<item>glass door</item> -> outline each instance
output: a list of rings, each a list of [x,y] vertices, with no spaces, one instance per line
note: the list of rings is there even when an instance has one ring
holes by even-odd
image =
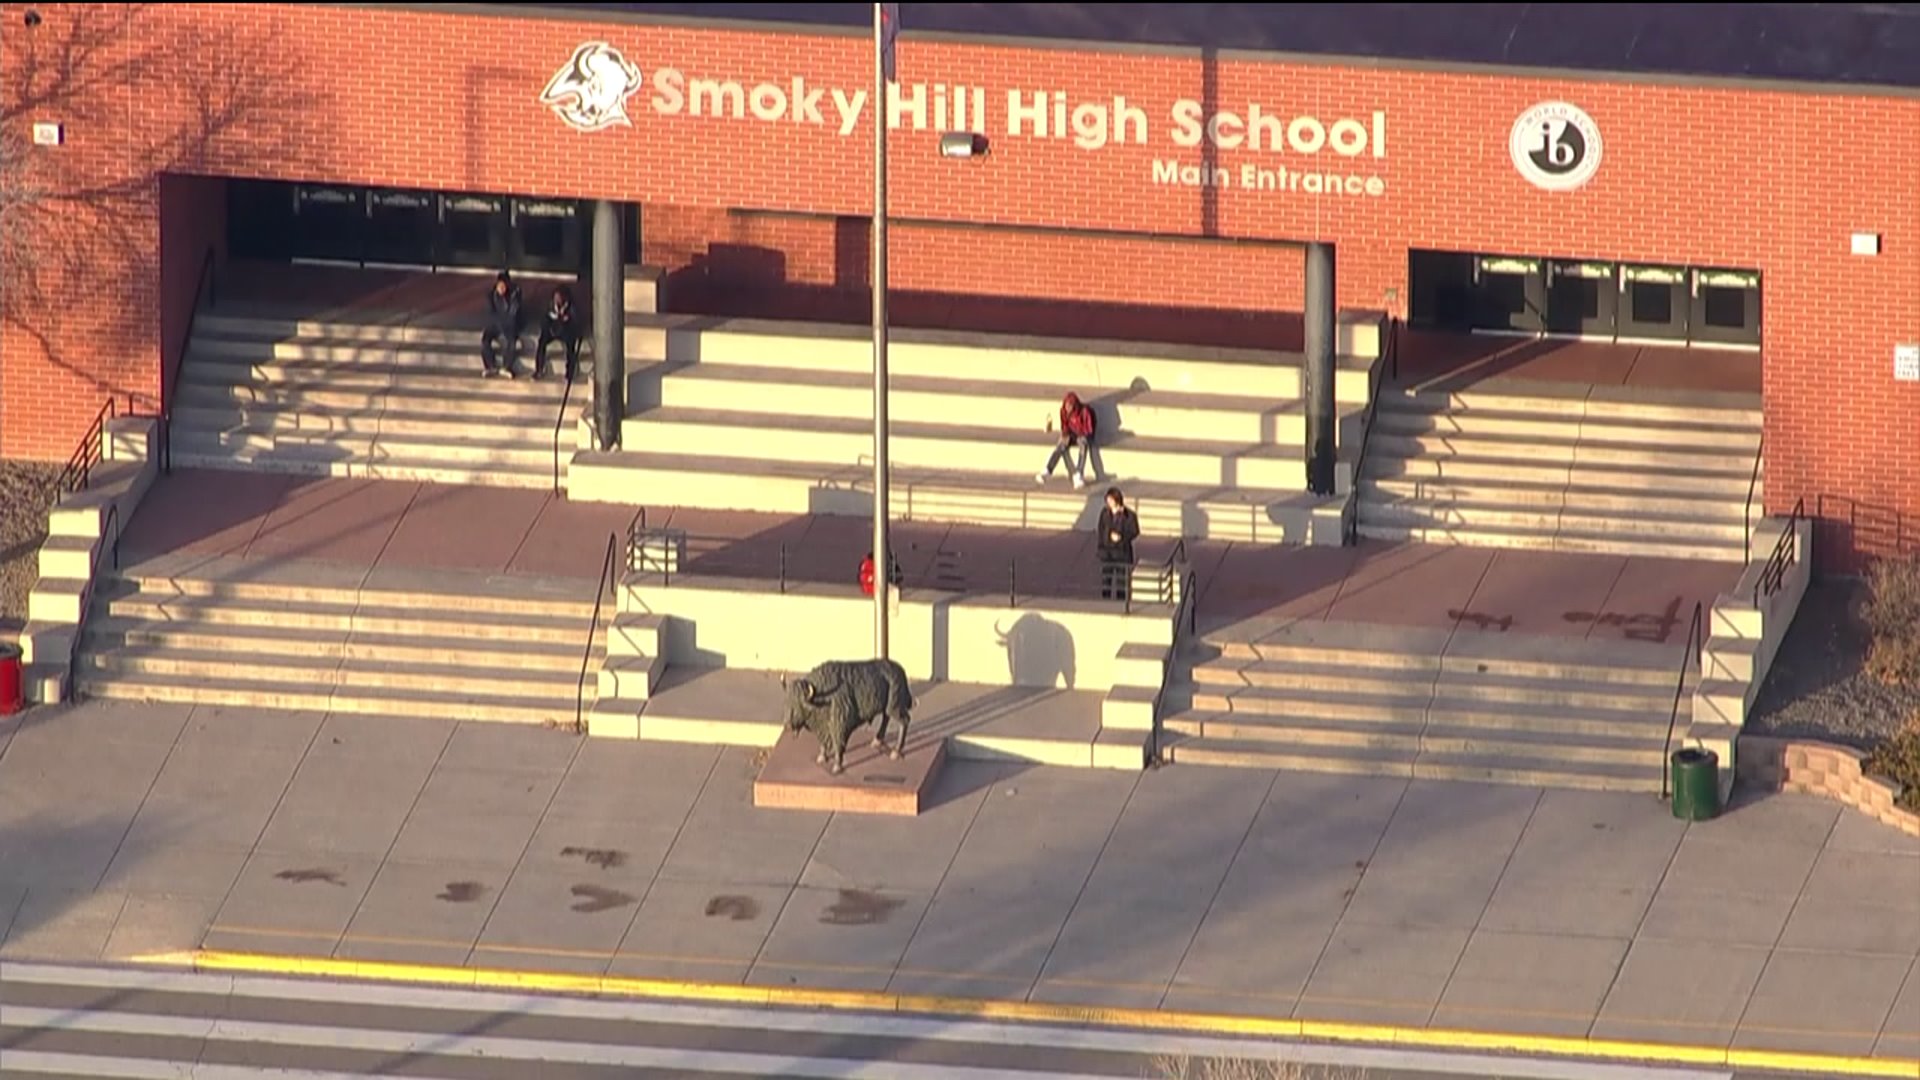
[[[499,196],[464,194],[441,196],[439,200],[439,264],[458,267],[502,268],[505,264],[510,227],[507,200]]]
[[[1694,343],[1758,347],[1760,343],[1761,300],[1760,295],[1760,274],[1750,271],[1701,269],[1693,271],[1690,338]]]
[[[577,204],[573,200],[511,199],[510,224],[510,265],[517,269],[560,272],[577,272],[582,266],[582,223]]]
[[[1543,260],[1498,256],[1481,256],[1475,264],[1476,304],[1475,328],[1487,331],[1538,334],[1544,329],[1543,311],[1546,301]]]
[[[363,189],[344,186],[298,185],[294,193],[294,213],[297,257],[320,260],[362,262],[366,223]]]
[[[368,193],[366,261],[397,265],[429,267],[433,265],[438,225],[433,197],[428,193],[408,191],[375,189]]]
[[[1620,339],[1656,342],[1683,342],[1687,339],[1691,312],[1687,271],[1678,268],[1653,266],[1623,266],[1620,273],[1618,335]]]
[[[1611,340],[1615,335],[1617,307],[1616,267],[1609,263],[1552,261],[1547,264],[1546,287],[1546,330],[1552,334]]]

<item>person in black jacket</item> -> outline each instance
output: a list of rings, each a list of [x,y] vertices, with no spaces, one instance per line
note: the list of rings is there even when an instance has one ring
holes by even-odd
[[[504,269],[497,276],[493,287],[488,296],[488,322],[482,338],[483,364],[483,377],[493,377],[502,370],[499,346],[505,344],[504,371],[508,378],[518,378],[518,348],[523,325],[521,291]]]
[[[536,352],[535,380],[545,379],[549,371],[547,352],[550,345],[557,341],[563,346],[565,359],[565,377],[568,384],[576,379],[579,335],[574,319],[573,299],[569,288],[563,284],[555,288],[544,318]]]
[[[1118,487],[1108,489],[1098,525],[1098,550],[1102,568],[1102,598],[1125,600],[1128,596],[1132,568],[1135,562],[1134,543],[1140,533],[1136,514],[1126,506],[1123,495]]]

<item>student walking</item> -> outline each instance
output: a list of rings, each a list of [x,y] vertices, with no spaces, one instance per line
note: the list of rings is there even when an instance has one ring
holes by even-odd
[[[554,289],[543,323],[536,351],[535,380],[544,380],[549,374],[548,347],[556,341],[563,345],[566,382],[570,384],[576,379],[579,336],[574,317],[573,299],[569,288],[563,284]]]
[[[1044,470],[1036,475],[1036,482],[1044,485],[1051,476],[1056,466],[1066,460],[1073,486],[1077,491],[1087,485],[1086,471],[1094,445],[1097,425],[1094,410],[1073,392],[1067,392],[1064,397],[1059,412],[1059,426],[1057,442]],[[1053,420],[1048,421],[1048,432],[1054,432]],[[1077,450],[1077,461],[1072,452]]]
[[[1135,557],[1134,544],[1140,534],[1137,515],[1128,507],[1120,488],[1112,487],[1106,492],[1105,503],[1099,519],[1098,549],[1102,573],[1102,598],[1127,600]]]
[[[512,281],[509,271],[502,270],[497,276],[488,296],[488,321],[482,337],[483,377],[491,378],[502,372],[500,347],[504,340],[505,349],[504,372],[510,379],[519,377],[518,352],[523,325],[521,289]]]

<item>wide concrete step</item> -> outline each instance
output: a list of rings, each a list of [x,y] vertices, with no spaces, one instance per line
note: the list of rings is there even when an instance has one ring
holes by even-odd
[[[1436,682],[1483,679],[1617,686],[1629,697],[1654,688],[1670,694],[1680,657],[1677,641],[1670,650],[1639,642],[1608,642],[1539,636],[1458,634],[1447,628],[1404,628],[1365,623],[1291,622],[1273,629],[1256,621],[1207,633],[1186,654],[1194,667],[1210,664],[1228,666],[1264,663],[1301,668],[1317,667],[1333,675],[1351,673],[1360,678],[1390,678],[1431,688]]]
[[[476,353],[485,324],[485,314],[477,309],[472,315],[418,317],[407,311],[378,312],[357,311],[333,317],[289,317],[235,305],[200,312],[194,321],[195,337],[268,341],[341,341],[448,348],[469,348]],[[530,347],[537,340],[540,324],[531,307],[521,339]]]
[[[204,358],[192,358],[183,369],[183,384],[214,386],[248,386],[292,395],[324,390],[351,390],[365,392],[398,391],[447,394],[467,392],[482,400],[551,400],[557,405],[566,383],[557,373],[542,381],[531,377],[531,364],[524,360],[520,377],[484,377],[482,362],[476,357],[469,370],[430,370],[405,372],[371,366],[304,362],[251,365],[210,363]],[[575,395],[581,388],[581,380],[575,379]]]
[[[531,670],[579,674],[585,650],[591,674],[593,654],[605,651],[604,634],[589,650],[584,630],[575,627],[574,641],[536,642],[517,635],[500,637],[429,637],[315,630],[294,626],[149,621],[95,616],[85,626],[85,647],[94,653],[119,650],[229,654],[244,663],[260,657],[334,658],[357,663],[386,663],[486,669],[505,672]]]
[[[84,654],[82,662],[91,669],[117,675],[186,677],[232,684],[259,682],[305,685],[317,688],[339,685],[365,689],[451,693],[456,696],[497,695],[543,700],[562,694],[571,695],[579,681],[578,671],[528,666],[471,666],[460,663],[407,663],[383,659],[345,658],[344,642],[332,647],[340,652],[317,647],[310,655],[260,654],[247,655],[224,650],[204,651],[146,646],[132,646]]]
[[[476,424],[484,424],[487,445],[551,450],[558,421],[560,445],[569,450],[585,405],[576,396],[563,418],[558,410],[495,416],[410,411],[406,402],[395,402],[395,408],[376,407],[345,409],[289,404],[226,404],[210,406],[176,406],[172,417],[176,431],[189,430],[209,433],[367,437],[394,440],[472,435]]]
[[[223,430],[182,427],[173,432],[174,452],[198,453],[231,450],[237,453],[267,453],[292,452],[323,461],[348,461],[370,466],[388,462],[445,464],[470,467],[512,465],[534,468],[545,465],[550,477],[556,461],[552,431],[547,431],[545,444],[512,436],[501,439],[492,425],[478,432],[452,424],[427,433],[343,432],[277,428],[263,421],[242,428]],[[562,464],[573,455],[576,430],[562,426],[558,450]]]
[[[1375,453],[1391,458],[1427,457],[1506,460],[1519,459],[1543,464],[1590,465],[1658,470],[1680,470],[1712,476],[1736,477],[1744,483],[1750,478],[1757,438],[1752,446],[1738,452],[1654,444],[1605,442],[1568,430],[1556,436],[1443,433],[1397,434],[1377,423],[1377,428],[1370,440],[1369,457]]]
[[[335,712],[402,717],[458,718],[462,720],[568,726],[574,722],[575,700],[572,692],[547,697],[503,696],[481,687],[478,692],[436,692],[268,682],[242,682],[169,675],[124,676],[83,669],[75,674],[81,695],[99,699]],[[586,708],[592,707],[594,687],[588,680]]]
[[[1380,411],[1443,413],[1513,413],[1548,416],[1577,421],[1589,419],[1604,422],[1708,424],[1759,431],[1762,424],[1761,397],[1756,393],[1708,391],[1638,391],[1615,387],[1547,386],[1537,383],[1487,380],[1462,389],[1400,389],[1381,398]]]
[[[784,419],[796,415],[867,422],[872,413],[872,377],[863,373],[695,363],[658,366],[642,374],[643,388],[638,394],[668,409],[765,413]],[[1088,391],[1087,400],[1097,414],[1101,433],[1129,432],[1147,438],[1303,445],[1305,421],[1303,401],[1151,389]],[[889,380],[889,412],[893,422],[1020,429],[1024,434],[1043,431],[1049,421],[1056,423],[1061,394],[1056,388],[1029,383],[985,381],[960,370],[947,377],[896,376]],[[1342,406],[1340,444],[1351,445],[1362,435],[1366,408],[1358,403]]]
[[[407,575],[402,583],[371,584],[358,580],[359,575],[300,568],[266,575],[247,560],[164,556],[125,568],[119,577],[127,593],[115,590],[114,598],[137,592],[141,600],[180,605],[199,600],[207,606],[266,605],[292,610],[307,604],[355,609],[369,620],[391,617],[431,619],[434,626],[498,623],[503,626],[531,625],[538,619],[569,620],[584,633],[595,607],[591,594],[582,599],[572,593],[593,591],[577,582],[472,573]]]
[[[1358,694],[1397,699],[1425,695],[1539,706],[1544,708],[1611,709],[1636,709],[1667,705],[1672,697],[1671,685],[1581,681],[1561,678],[1533,678],[1483,674],[1465,675],[1439,671],[1396,671],[1392,669],[1348,668],[1322,660],[1309,662],[1260,660],[1252,663],[1210,662],[1193,667],[1191,677],[1197,688],[1219,694],[1247,688],[1311,694],[1327,693]]]
[[[182,452],[177,446],[173,453],[176,467],[264,472],[297,475],[550,490],[554,482],[551,463],[542,467],[529,464],[457,464],[389,458],[378,462],[354,460],[302,450],[223,449],[209,446]],[[567,460],[563,453],[560,468],[563,483],[566,474]]]
[[[1422,498],[1385,498],[1363,495],[1357,504],[1362,524],[1399,525],[1515,531],[1545,531],[1597,537],[1619,535],[1629,538],[1656,536],[1665,541],[1743,543],[1747,527],[1740,516],[1717,515],[1706,518],[1641,510],[1612,512],[1584,507],[1575,493],[1560,507],[1490,502],[1439,501]]]
[[[622,426],[622,449],[639,452],[673,453],[757,461],[773,460],[841,466],[872,460],[873,436],[871,420],[661,407],[628,417]],[[1121,431],[1100,438],[1093,462],[1107,475],[1164,483],[1304,491],[1306,466],[1300,445],[1149,438]],[[897,422],[889,427],[889,461],[902,467],[935,469],[962,466],[972,471],[1030,477],[1044,467],[1055,441],[1037,423],[1030,429],[961,426],[957,424]],[[1341,491],[1350,486],[1351,461],[1341,461],[1336,469]]]
[[[563,386],[557,380],[525,386],[525,380],[478,380],[471,386],[450,390],[433,390],[406,383],[376,387],[343,388],[323,381],[310,385],[254,383],[215,383],[183,377],[176,402],[176,418],[185,407],[211,409],[242,407],[258,410],[351,413],[373,411],[392,411],[425,416],[444,416],[451,423],[500,420],[551,424],[562,403]],[[591,398],[591,387],[577,381],[568,400],[568,408]]]
[[[1656,727],[1664,734],[1668,713],[1666,707],[1548,706],[1450,693],[1438,698],[1423,693],[1401,696],[1249,687],[1227,692],[1195,685],[1190,705],[1194,711],[1283,720],[1310,718],[1365,723],[1422,723],[1581,737],[1643,734]]]
[[[319,635],[362,635],[382,639],[426,639],[478,646],[505,641],[535,649],[584,646],[591,612],[574,615],[546,615],[514,611],[458,610],[307,600],[169,595],[162,587],[145,593],[116,583],[97,595],[98,613],[111,622],[160,629],[171,627],[241,633],[256,627]]]
[[[1752,480],[1751,473],[1595,463],[1576,463],[1514,452],[1509,456],[1428,455],[1399,453],[1376,444],[1369,447],[1365,463],[1365,476],[1375,479],[1412,479],[1507,484],[1557,485],[1563,488],[1597,489],[1708,497],[1744,503]]]
[[[1740,562],[1747,557],[1741,541],[1673,540],[1615,534],[1585,534],[1557,530],[1465,525],[1393,523],[1370,520],[1363,513],[1357,529],[1362,537],[1376,540],[1498,548],[1546,550],[1652,558],[1691,559]]]
[[[398,376],[439,372],[456,373],[479,367],[481,360],[481,334],[476,330],[468,340],[453,342],[425,342],[331,335],[290,337],[237,336],[203,333],[196,322],[196,333],[188,354],[204,363],[272,366],[329,365],[339,367],[384,369]],[[521,337],[520,359],[530,365],[537,353],[538,335],[535,331]],[[564,350],[557,340],[547,349],[551,363],[564,365]],[[591,356],[590,342],[583,339],[579,357],[583,362]]]
[[[1560,441],[1569,438],[1606,444],[1663,447],[1739,455],[1751,460],[1759,447],[1761,430],[1758,424],[1717,422],[1710,414],[1704,417],[1622,416],[1585,413],[1577,417],[1522,409],[1464,409],[1439,411],[1406,407],[1390,394],[1382,399],[1376,415],[1376,431],[1382,435],[1487,437]]]
[[[1526,757],[1511,755],[1421,753],[1408,750],[1274,745],[1270,742],[1205,738],[1172,742],[1163,749],[1168,761],[1185,764],[1229,766],[1352,775],[1376,775],[1612,791],[1658,791],[1661,785],[1657,757],[1647,765],[1606,762],[1566,762],[1553,757]]]
[[[1570,762],[1610,762],[1630,765],[1658,761],[1664,745],[1660,734],[1590,735],[1575,738],[1561,732],[1405,722],[1373,723],[1314,717],[1270,717],[1190,711],[1163,720],[1166,730],[1185,736],[1245,743],[1272,742],[1290,746],[1373,750],[1449,755],[1505,755],[1554,758]]]
[[[1105,487],[1118,483],[1139,516],[1143,535],[1151,537],[1191,537],[1257,543],[1337,543],[1349,496],[1316,497],[1295,491],[1146,482],[1126,475],[1111,476],[1077,491],[1060,475],[1044,486],[1033,481],[1038,464],[1016,475],[963,471],[955,465],[972,465],[969,455],[962,453],[939,470],[896,465],[890,470],[889,509],[899,520],[972,524],[1011,529],[1082,530],[1096,526]],[[587,451],[576,454],[566,476],[570,500],[630,503],[643,491],[649,503],[701,509],[862,516],[872,513],[872,470],[868,464],[825,465],[660,452],[644,453],[627,450],[611,453]]]
[[[1745,500],[1707,494],[1671,494],[1585,485],[1574,487],[1565,482],[1505,482],[1497,480],[1437,478],[1374,475],[1361,478],[1359,488],[1363,501],[1386,503],[1397,501],[1425,502],[1437,505],[1502,506],[1517,510],[1556,511],[1569,506],[1588,514],[1624,515],[1634,513],[1700,520],[1727,520],[1745,524],[1751,509]],[[1764,505],[1764,486],[1755,484],[1751,515],[1757,520]]]

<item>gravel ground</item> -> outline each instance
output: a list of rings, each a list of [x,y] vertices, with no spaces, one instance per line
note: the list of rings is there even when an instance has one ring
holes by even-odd
[[[1920,712],[1920,693],[1886,687],[1861,671],[1867,648],[1867,633],[1859,615],[1868,593],[1863,583],[1839,581],[1811,585],[1756,701],[1744,730],[1757,734],[1816,739],[1867,750],[1896,731],[1907,718]]]
[[[28,595],[38,578],[37,550],[45,535],[48,511],[53,502],[59,467],[38,462],[0,461],[0,634],[10,634],[24,625]]]

